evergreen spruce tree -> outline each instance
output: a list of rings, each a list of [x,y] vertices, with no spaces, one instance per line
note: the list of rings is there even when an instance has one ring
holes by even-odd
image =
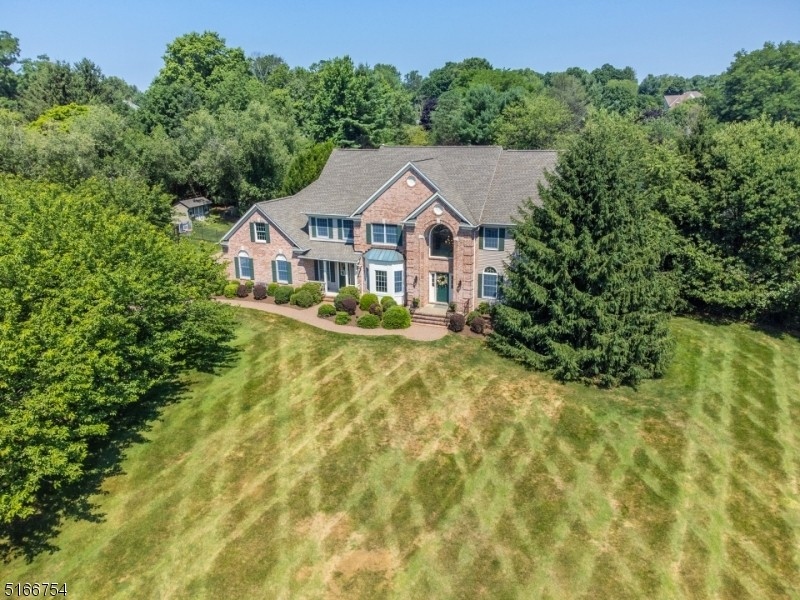
[[[537,208],[529,199],[514,230],[516,253],[509,265],[503,287],[503,301],[495,307],[494,332],[488,341],[495,350],[532,368],[550,371],[560,380],[581,380],[602,385],[637,384],[641,379],[662,375],[673,352],[668,330],[669,313],[676,297],[672,277],[661,268],[667,245],[666,224],[651,207],[656,190],[649,180],[648,141],[635,125],[618,116],[599,114],[565,153],[561,155],[555,174],[548,175],[549,186],[540,188],[543,205]]]

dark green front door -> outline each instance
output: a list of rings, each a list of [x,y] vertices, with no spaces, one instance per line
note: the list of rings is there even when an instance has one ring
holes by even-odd
[[[449,303],[449,274],[438,273],[436,280],[436,302],[443,303]]]

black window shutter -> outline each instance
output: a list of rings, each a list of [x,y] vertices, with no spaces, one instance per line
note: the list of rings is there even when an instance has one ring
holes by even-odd
[[[504,228],[500,228],[498,231],[498,249],[501,251],[505,250],[504,249],[504,244],[505,234],[506,230]]]
[[[256,223],[252,222],[249,224],[250,234],[250,239],[251,243],[256,241],[255,230],[255,224]]]
[[[372,225],[367,223],[366,228],[366,243],[368,244],[372,244]]]
[[[484,238],[483,234],[484,232],[484,228],[480,226],[479,231],[479,249],[483,249],[484,247]]]

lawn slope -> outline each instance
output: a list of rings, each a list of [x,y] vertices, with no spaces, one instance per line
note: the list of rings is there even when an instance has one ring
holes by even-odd
[[[148,442],[131,447],[120,475],[107,480],[98,503],[103,522],[71,522],[54,541],[59,551],[1,566],[5,581],[67,581],[71,598],[474,598],[783,598],[800,590],[798,472],[800,465],[800,343],[735,326],[716,326],[675,319],[678,354],[667,377],[632,390],[605,391],[559,384],[500,359],[476,341],[451,336],[430,345],[400,339],[350,337],[316,330],[276,316],[241,309],[236,363],[218,375],[194,375],[181,402],[168,406],[146,435]]]

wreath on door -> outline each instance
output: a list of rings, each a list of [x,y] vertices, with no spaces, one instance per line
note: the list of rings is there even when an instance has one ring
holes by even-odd
[[[449,282],[449,276],[447,275],[441,274],[437,276],[436,280],[437,286],[443,286],[448,284]]]

